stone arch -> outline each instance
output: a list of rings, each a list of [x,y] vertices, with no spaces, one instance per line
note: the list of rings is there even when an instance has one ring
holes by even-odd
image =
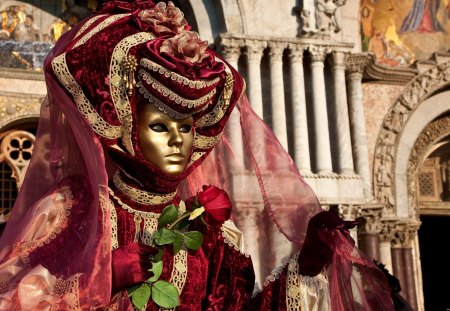
[[[374,155],[373,178],[375,196],[377,200],[385,205],[385,216],[397,216],[401,218],[413,217],[414,213],[409,207],[407,175],[409,156],[416,140],[423,129],[431,122],[450,109],[444,98],[449,96],[450,92],[443,92],[445,88],[450,87],[450,62],[445,62],[434,67],[417,76],[408,84],[403,92],[395,101],[388,111],[383,121],[377,140]]]
[[[450,135],[450,114],[433,121],[421,132],[416,141],[410,155],[408,162],[407,175],[408,197],[408,202],[410,209],[413,213],[417,218],[419,214],[417,200],[417,175],[422,164],[432,151],[435,145],[444,138]],[[450,97],[450,94],[446,95]]]

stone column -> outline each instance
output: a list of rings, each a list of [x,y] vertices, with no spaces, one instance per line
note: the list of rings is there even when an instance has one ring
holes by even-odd
[[[350,56],[347,62],[347,86],[349,110],[351,133],[352,142],[356,173],[362,177],[364,185],[363,186],[365,196],[370,200],[373,196],[369,167],[369,159],[366,132],[366,127],[363,102],[362,81],[362,73],[367,60],[366,56],[356,56]]]
[[[311,46],[307,47],[311,55],[312,62],[311,63],[313,94],[314,116],[314,133],[316,141],[315,142],[315,152],[317,173],[322,174],[328,174],[332,172],[332,165],[329,133],[328,126],[328,118],[325,83],[324,76],[324,62],[326,55],[326,51],[324,47]]]
[[[338,172],[342,174],[353,174],[354,172],[352,153],[352,149],[348,110],[346,88],[345,69],[346,53],[339,51],[332,51],[332,60],[334,91],[334,119],[332,123],[335,128],[336,137],[337,157]]]
[[[240,129],[240,115],[238,110],[234,109],[231,114],[229,120],[225,129],[227,132],[227,134],[230,138],[230,142],[232,146],[235,153],[235,160],[236,165],[235,169],[244,169],[243,141],[241,132],[237,130]],[[223,45],[227,42],[222,42],[222,53],[226,61],[237,70],[239,57],[241,52],[241,48],[238,42],[230,42],[229,45]]]
[[[385,267],[392,275],[393,273],[392,253],[391,250],[391,242],[393,237],[392,232],[393,224],[390,222],[386,221],[382,221],[382,228],[380,234],[380,262],[385,265]]]
[[[303,59],[304,48],[294,45],[289,45],[289,57],[292,106],[292,112],[294,151],[294,159],[298,168],[302,174],[311,174],[311,168],[309,144],[307,118],[306,101],[304,80]]]
[[[382,211],[382,205],[369,205],[367,206],[363,206],[360,211],[360,215],[359,219],[360,223],[359,228],[359,246],[369,257],[373,259],[380,260],[380,234],[382,227],[381,221]]]
[[[270,42],[269,47],[269,59],[270,67],[271,97],[272,119],[272,126],[275,134],[283,147],[288,151],[287,129],[285,107],[283,73],[283,53],[285,46],[279,43]]]
[[[353,221],[357,218],[359,207],[352,204],[341,204],[338,206],[339,210],[339,216],[346,221]],[[356,246],[359,247],[358,238],[358,228],[356,227],[351,229],[350,230],[350,234],[354,241]]]
[[[261,64],[261,60],[265,46],[263,42],[247,40],[246,43],[246,51],[248,70],[248,90],[249,100],[252,107],[257,114],[263,119],[263,104],[262,97],[261,74],[260,66]]]

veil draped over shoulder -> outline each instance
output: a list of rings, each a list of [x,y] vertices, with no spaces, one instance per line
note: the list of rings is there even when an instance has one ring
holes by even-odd
[[[53,76],[46,73],[48,95],[42,105],[34,152],[28,171],[7,226],[0,240],[0,310],[11,310],[19,305],[22,310],[35,310],[57,305],[59,310],[93,310],[110,304],[111,288],[111,231],[108,190],[108,178],[115,169],[115,165],[104,151],[104,146],[94,132],[90,122],[76,106],[83,94],[82,90],[74,89],[69,93]],[[233,217],[243,234],[245,249],[254,259],[257,272],[261,279],[267,277],[274,268],[287,262],[303,245],[309,220],[322,209],[314,193],[301,176],[289,155],[280,144],[272,131],[252,110],[245,95],[241,95],[220,139],[209,155],[186,178],[181,185],[182,200],[196,194],[204,184],[212,184],[229,192],[234,204]],[[368,258],[358,250],[347,236],[337,234],[331,242],[334,251],[333,260],[327,270],[333,310],[391,310],[389,293],[383,275]],[[47,63],[59,55],[96,16],[83,22],[62,37],[47,58]],[[147,1],[137,1],[134,5],[138,8],[146,5]],[[268,278],[276,278],[276,273]],[[120,4],[114,13],[121,9]]]

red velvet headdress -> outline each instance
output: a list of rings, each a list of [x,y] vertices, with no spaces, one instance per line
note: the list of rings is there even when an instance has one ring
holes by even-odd
[[[180,10],[170,2],[154,4],[148,1],[133,3],[116,1],[108,4],[97,15],[89,20],[78,32],[74,40],[66,47],[65,51],[51,61],[51,68],[55,76],[74,99],[78,109],[89,122],[102,144],[133,156],[140,153],[135,137],[137,128],[136,113],[140,105],[150,102],[162,111],[175,118],[182,118],[193,115],[195,129],[194,146],[190,162],[183,177],[190,173],[206,156],[219,140],[231,110],[243,92],[244,82],[240,75],[212,50],[208,48],[206,42],[200,40],[197,33],[191,31]],[[121,14],[107,15],[118,10]]]

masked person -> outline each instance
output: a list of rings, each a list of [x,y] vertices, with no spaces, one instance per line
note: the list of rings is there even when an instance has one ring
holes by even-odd
[[[331,213],[322,211],[315,195],[300,176],[288,154],[279,144],[271,130],[252,111],[244,94],[245,85],[241,76],[190,29],[181,12],[171,3],[153,3],[149,1],[110,1],[101,10],[62,36],[46,60],[45,68],[48,96],[42,107],[34,154],[12,215],[0,242],[0,310],[131,310],[136,309],[220,310],[392,310],[384,278],[372,263],[357,250],[348,234],[350,225]],[[240,249],[241,233],[229,223],[229,218],[244,219],[254,202],[264,202],[257,206],[257,227],[253,231],[243,228],[244,238],[249,248],[267,254],[259,262],[257,273],[281,266],[268,276],[261,290],[253,294],[255,276],[251,258]],[[233,108],[237,108],[240,122],[228,122]],[[240,153],[229,134],[241,136]],[[259,236],[246,236],[245,231]],[[280,243],[268,243],[272,238]]]

